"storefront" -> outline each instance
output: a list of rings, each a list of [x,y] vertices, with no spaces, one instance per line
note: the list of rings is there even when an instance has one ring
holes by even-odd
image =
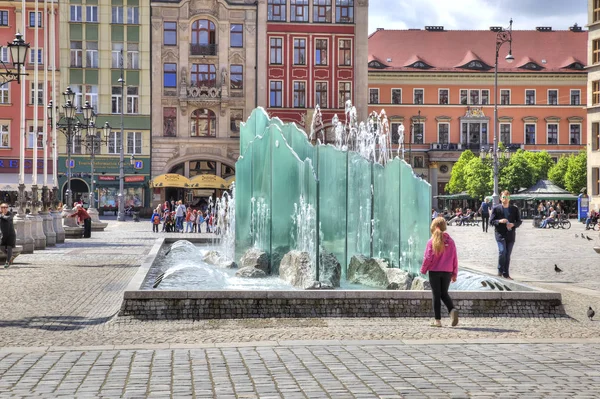
[[[224,191],[229,189],[230,185],[234,180],[235,176],[230,177],[229,182],[219,176],[207,174],[196,175],[190,179],[178,174],[166,174],[155,177],[150,184],[153,191],[153,207],[165,201],[173,201],[182,200],[189,206],[196,209],[205,209],[208,204],[210,198],[220,197]]]
[[[4,202],[14,206],[17,202],[18,197],[19,173],[19,158],[0,157],[0,202]],[[24,170],[24,183],[27,191],[31,192],[33,165],[33,159],[25,159]],[[44,180],[43,177],[43,167],[44,163],[43,159],[38,159],[37,178],[37,184],[40,190],[40,195]],[[47,164],[48,186],[52,188],[52,161],[48,159]]]

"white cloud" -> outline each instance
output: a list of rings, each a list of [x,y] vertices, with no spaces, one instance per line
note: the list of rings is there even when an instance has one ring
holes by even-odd
[[[587,23],[587,0],[432,0],[369,0],[369,32],[374,32],[377,28],[394,29],[423,28],[427,25],[440,25],[448,29],[459,29],[468,30],[487,29],[491,26],[508,26],[509,21],[512,17],[514,21],[513,29],[528,30],[533,29],[537,26],[551,26],[557,30],[564,30],[576,23],[584,27]]]

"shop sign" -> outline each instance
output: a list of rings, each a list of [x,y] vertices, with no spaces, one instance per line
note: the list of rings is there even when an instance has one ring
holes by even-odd
[[[116,178],[116,176],[110,176],[100,175],[99,177],[98,175],[98,180],[103,181],[114,181]]]
[[[126,176],[124,179],[125,182],[144,182],[145,180],[145,176]]]
[[[18,172],[19,166],[19,159],[0,159],[0,173],[13,173]],[[33,160],[29,159],[25,159],[24,167],[27,172],[31,173],[33,162]],[[38,172],[43,174],[43,170],[44,160],[38,160]],[[47,169],[48,173],[52,173],[52,160],[48,160]]]

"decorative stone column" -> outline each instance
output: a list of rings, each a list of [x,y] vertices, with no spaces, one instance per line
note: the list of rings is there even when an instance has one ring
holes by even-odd
[[[438,168],[439,166],[437,162],[430,162],[429,165],[429,181],[432,187],[432,201],[433,207],[437,209],[438,207],[437,199],[433,198],[434,197],[438,195]]]
[[[53,186],[51,197],[51,201],[54,209],[50,213],[52,217],[52,222],[54,230],[56,234],[56,243],[65,243],[65,231],[63,227],[62,220],[62,209],[57,209],[58,203],[58,188]]]
[[[46,246],[56,246],[56,233],[54,230],[53,222],[53,218],[49,211],[50,201],[50,192],[47,186],[42,186],[42,209],[39,214],[42,219],[44,236],[46,236]]]
[[[32,188],[31,209],[31,213],[27,215],[27,218],[31,220],[31,228],[32,236],[34,240],[34,246],[36,250],[46,248],[46,237],[43,230],[43,222],[42,218],[38,215],[38,208],[40,204],[38,197],[38,189],[37,185],[33,185]]]
[[[91,218],[91,230],[94,231],[102,231],[107,227],[108,223],[106,222],[102,222],[99,218],[99,214],[96,208],[88,208],[88,210],[87,211]]]
[[[14,224],[17,237],[16,241],[18,246],[22,246],[22,253],[28,254],[34,252],[35,245],[34,240],[31,234],[31,220],[26,219],[25,210],[26,201],[25,196],[25,184],[19,184],[18,205],[18,212],[14,219]]]
[[[64,209],[61,214],[63,222],[63,226],[65,233],[65,238],[82,238],[84,230],[82,226],[78,226],[77,223],[76,217],[69,217],[75,213],[73,209]]]

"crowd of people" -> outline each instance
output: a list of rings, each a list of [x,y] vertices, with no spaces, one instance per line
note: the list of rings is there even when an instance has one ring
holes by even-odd
[[[153,226],[153,232],[159,232],[162,223],[162,232],[196,233],[218,233],[217,229],[217,215],[209,209],[193,209],[185,205],[180,199],[179,201],[166,201],[155,209],[150,220]]]

